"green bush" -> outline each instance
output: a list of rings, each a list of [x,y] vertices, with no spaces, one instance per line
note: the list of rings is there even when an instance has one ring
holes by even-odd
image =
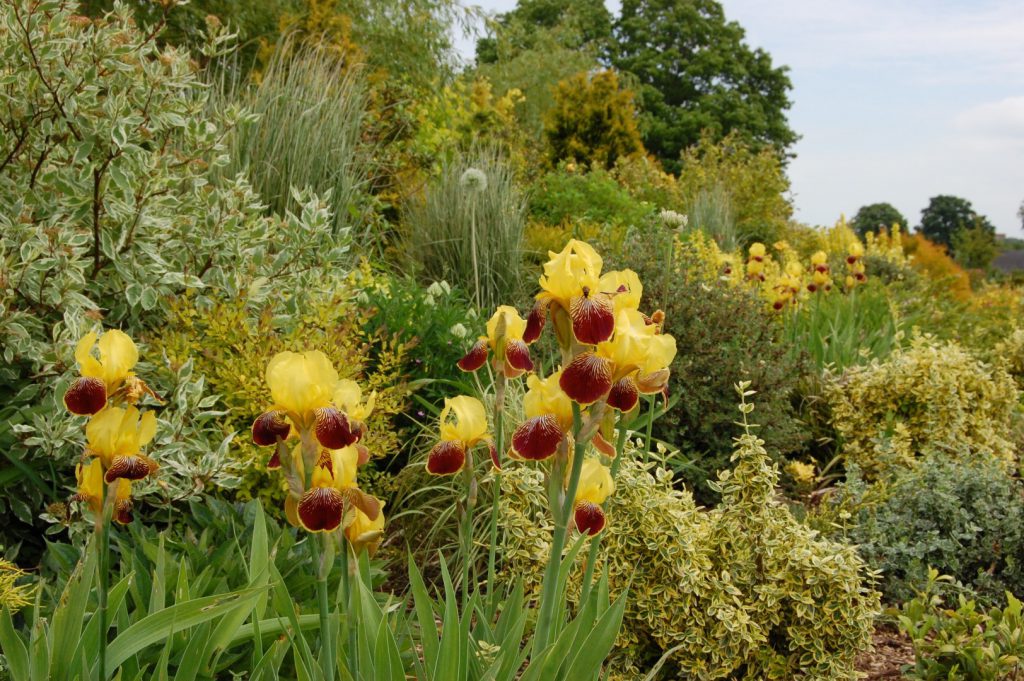
[[[570,171],[564,167],[542,176],[534,186],[530,198],[530,212],[533,217],[547,224],[556,225],[577,220],[614,225],[637,225],[642,223],[655,212],[655,205],[634,199],[607,171],[595,170],[590,172]]]
[[[875,488],[856,485],[842,489],[856,507],[849,536],[872,567],[882,572],[882,590],[889,599],[896,601],[910,598],[927,583],[929,567],[933,567],[967,585],[987,601],[1002,600],[1005,590],[1024,594],[1024,486],[1007,475],[998,464],[964,458],[958,460],[946,455],[932,455],[899,474],[889,483],[876,483]]]
[[[224,163],[222,136],[241,119],[238,111],[209,113],[206,92],[187,54],[158,44],[158,35],[140,33],[125,8],[101,21],[73,15],[73,3],[32,3],[20,0],[0,5],[0,148],[8,150],[0,164],[0,343],[5,361],[0,367],[0,450],[10,463],[2,472],[2,483],[24,489],[18,499],[0,499],[0,512],[13,511],[18,523],[5,524],[0,542],[12,548],[22,536],[38,538],[39,532],[26,532],[47,501],[64,496],[63,482],[74,480],[70,463],[81,452],[80,431],[59,402],[72,374],[74,342],[98,322],[134,334],[161,321],[166,297],[192,290],[198,295],[240,296],[254,288],[274,289],[278,295],[312,290],[327,272],[347,267],[349,238],[326,229],[329,211],[315,195],[303,194],[295,212],[284,217],[264,217],[259,197],[242,178],[210,183],[210,167]],[[178,372],[174,381],[152,386],[165,394],[183,394],[162,410],[158,445],[192,450],[184,462],[214,468],[221,459],[224,436],[204,414],[209,408],[199,377]],[[174,472],[159,480],[170,495],[195,493],[194,478]]]
[[[1012,378],[1003,367],[989,365],[976,359],[956,343],[940,343],[923,335],[912,340],[909,348],[896,350],[884,361],[847,368],[845,372],[826,381],[825,394],[831,410],[833,424],[842,441],[842,452],[846,461],[858,463],[869,478],[884,474],[890,466],[910,464],[922,452],[945,450],[967,457],[992,457],[1009,464],[1016,456],[1011,438],[1012,416],[1017,407],[1019,394]]]
[[[671,473],[626,458],[617,476],[616,493],[608,501],[608,524],[602,541],[598,568],[607,567],[612,593],[630,589],[622,631],[610,661],[616,679],[641,679],[664,654],[666,659],[660,678],[733,679],[855,679],[855,654],[869,646],[879,596],[867,586],[864,566],[852,547],[820,539],[774,499],[778,474],[760,440],[748,431],[737,441],[735,471],[723,473],[717,485],[724,496],[720,506],[707,513],[699,510],[688,493],[674,489]],[[502,505],[506,572],[535,587],[539,580],[551,527],[543,511],[543,485],[539,472],[519,467],[504,474]],[[578,599],[582,569],[570,570],[570,590]]]
[[[948,585],[940,584],[951,579],[937,574],[937,570],[930,570],[927,583],[918,596],[903,605],[898,618],[900,629],[912,639],[915,656],[914,668],[905,671],[907,678],[925,681],[947,681],[952,678],[968,681],[995,681],[1021,678],[1024,655],[1024,625],[1021,602],[1007,591],[1006,598],[1008,602],[1005,608],[994,607],[986,612],[962,593],[957,594],[955,602],[949,603]]]
[[[792,402],[801,375],[806,371],[800,353],[790,351],[763,302],[750,290],[707,275],[708,267],[698,239],[673,245],[673,235],[665,229],[638,231],[625,240],[624,252],[607,267],[635,269],[644,283],[644,297],[651,308],[665,311],[665,331],[675,336],[679,350],[672,365],[669,392],[676,402],[654,425],[654,435],[677,446],[692,464],[681,468],[682,475],[694,488],[694,493],[703,504],[713,502],[717,496],[706,484],[718,471],[729,467],[733,440],[737,433],[733,386],[741,380],[750,380],[760,396],[759,417],[764,425],[759,434],[773,455],[781,458],[801,448],[807,436]],[[721,266],[715,263],[710,269],[717,274]]]
[[[482,148],[466,156],[459,155],[445,163],[439,176],[426,187],[423,195],[410,200],[403,217],[406,236],[403,251],[420,277],[429,282],[446,280],[471,294],[471,300],[478,308],[491,309],[505,300],[516,299],[521,282],[522,244],[526,215],[526,201],[501,153],[495,148]]]

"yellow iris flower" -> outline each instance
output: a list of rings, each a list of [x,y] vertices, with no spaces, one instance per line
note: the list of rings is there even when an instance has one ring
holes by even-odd
[[[141,453],[141,449],[154,438],[156,430],[156,416],[151,410],[142,415],[136,407],[132,406],[125,409],[117,407],[108,407],[91,417],[86,427],[86,434],[88,445],[87,453],[99,458],[105,471],[105,479],[108,483],[119,478],[134,480],[144,478],[157,470],[159,464]]]
[[[599,533],[604,528],[606,521],[605,515],[601,506],[610,495],[614,492],[615,486],[609,469],[597,460],[591,458],[583,462],[574,503],[574,521],[578,531],[592,535]]]
[[[102,462],[98,459],[93,459],[88,465],[79,463],[76,468],[76,476],[78,489],[74,499],[86,503],[92,511],[97,522],[99,522],[103,512],[103,499],[106,492]],[[132,519],[131,481],[125,478],[118,478],[116,484],[113,519],[120,524],[129,524]]]
[[[512,435],[512,453],[516,458],[531,460],[543,460],[553,455],[572,426],[573,420],[572,402],[559,385],[563,370],[559,370],[547,377],[542,379],[532,374],[527,380],[528,390],[523,399],[523,406],[526,418]]]
[[[491,449],[492,460],[496,460],[496,453],[493,449],[484,406],[477,398],[462,395],[454,398],[446,398],[445,406],[440,415],[440,440],[429,453],[427,463],[427,472],[436,475],[447,475],[461,471],[465,463],[467,452],[480,443],[487,443]]]
[[[506,378],[515,378],[533,369],[533,363],[530,357],[528,345],[523,339],[527,326],[527,321],[520,317],[515,307],[500,305],[486,324],[487,335],[479,337],[471,349],[458,363],[458,367],[464,371],[475,371],[484,365],[490,352],[494,353],[494,367],[497,372],[501,372]]]
[[[81,377],[70,386],[64,397],[65,406],[73,413],[81,415],[95,414],[106,406],[108,397],[112,395],[133,375],[131,371],[137,363],[139,357],[136,345],[128,335],[119,330],[111,329],[99,336],[94,332],[87,333],[76,346],[75,355]],[[94,349],[98,352],[98,357],[93,354]]]
[[[385,516],[381,510],[375,519],[371,519],[362,510],[356,509],[353,520],[345,529],[345,534],[357,553],[365,548],[372,557],[381,541],[385,522]],[[383,506],[383,502],[381,502],[381,509]]]
[[[357,487],[356,480],[359,461],[359,451],[354,445],[335,450],[323,450],[312,472],[310,486],[295,503],[295,516],[302,528],[312,532],[329,532],[353,521],[356,509],[360,510],[371,520],[375,520],[380,512],[380,501],[364,493]],[[293,453],[294,464],[301,475],[303,474],[301,448],[299,444]]]
[[[627,309],[620,311],[616,320],[615,333],[611,340],[598,345],[596,351],[583,353],[574,358],[561,376],[560,387],[572,399],[583,405],[591,404],[607,396],[610,405],[621,411],[630,411],[637,403],[639,394],[655,394],[665,389],[669,374],[669,367],[676,354],[676,343],[673,336],[661,333],[658,325],[650,322],[638,310]]]
[[[614,323],[614,305],[612,301],[615,291],[602,290],[601,271],[603,262],[600,256],[589,244],[572,239],[560,253],[549,252],[549,261],[543,266],[544,274],[538,279],[541,290],[536,296],[536,302],[528,318],[524,338],[525,342],[531,343],[538,339],[550,310],[560,346],[564,348],[571,346],[573,340],[583,344],[593,345],[608,339],[612,334]]]

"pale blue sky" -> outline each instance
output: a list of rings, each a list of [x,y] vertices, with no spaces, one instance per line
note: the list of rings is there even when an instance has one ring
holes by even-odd
[[[794,88],[789,116],[792,127],[802,136],[789,169],[798,219],[813,224],[831,224],[843,212],[849,217],[863,204],[888,200],[915,226],[930,196],[950,193],[968,199],[1006,235],[1024,237],[1017,211],[1024,197],[1024,0],[724,0],[726,15],[746,28],[748,44],[768,50],[776,64],[789,65]],[[507,11],[515,6],[515,0],[469,0],[489,11]],[[467,57],[472,55],[472,42],[463,39],[458,46]],[[619,3],[607,0],[610,8],[617,13]]]

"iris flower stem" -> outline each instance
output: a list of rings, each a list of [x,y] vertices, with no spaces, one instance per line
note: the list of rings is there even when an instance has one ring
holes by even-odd
[[[535,660],[546,650],[554,633],[556,604],[565,595],[558,592],[558,576],[568,531],[568,522],[573,510],[573,506],[581,472],[586,445],[579,436],[583,429],[581,410],[578,403],[573,402],[573,437],[574,445],[572,465],[564,497],[560,498],[563,471],[560,466],[554,466],[552,474],[554,479],[549,487],[549,500],[555,524],[548,564],[543,575],[540,609],[532,654]]]
[[[645,439],[644,464],[648,462],[649,455],[652,450],[652,435],[653,423],[655,419],[656,403],[657,397],[653,395],[648,398],[648,406]]]
[[[494,482],[489,532],[488,562],[486,587],[488,596],[493,604],[497,602],[494,593],[496,574],[497,522],[500,501],[502,472],[500,466],[494,470]],[[505,377],[499,374],[496,388],[494,412],[495,445],[499,464],[500,464],[504,445],[504,434],[503,419],[505,384]]]
[[[115,484],[102,487],[104,496],[101,508],[101,515],[96,520],[98,563],[97,614],[99,626],[98,677],[101,681],[107,680],[106,657],[107,652],[108,616],[109,567],[109,524],[112,517],[113,501],[116,497]]]
[[[319,533],[309,538],[314,563],[317,570],[317,590],[322,648],[322,664],[324,676],[327,681],[333,681],[335,676],[334,654],[336,645],[335,639],[331,632],[330,613],[328,594],[327,580],[330,569],[326,559],[329,552],[325,543],[331,540],[330,535],[326,533]]]
[[[583,580],[581,597],[579,603],[581,608],[589,596],[592,586],[593,576],[602,538],[605,534],[601,532],[591,540]],[[621,465],[625,443],[628,431],[624,426],[620,424],[615,447],[616,454],[611,466],[611,475],[614,480]]]
[[[359,663],[357,651],[357,632],[355,618],[357,610],[354,602],[353,571],[357,569],[357,563],[352,562],[353,556],[350,556],[350,547],[347,540],[341,540],[342,598],[346,610],[347,644],[347,658],[350,675],[354,679],[359,679],[358,673]]]
[[[465,507],[462,530],[463,538],[462,591],[463,608],[468,607],[470,589],[471,563],[471,557],[473,545],[473,517],[476,493],[474,489],[475,477],[473,460],[471,450],[467,447],[466,458],[463,468],[463,476],[466,490]]]

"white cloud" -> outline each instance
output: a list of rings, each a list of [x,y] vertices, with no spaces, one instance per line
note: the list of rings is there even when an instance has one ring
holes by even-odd
[[[980,104],[963,111],[956,116],[953,121],[954,127],[971,137],[1013,144],[1024,144],[1024,96],[1017,96]]]

